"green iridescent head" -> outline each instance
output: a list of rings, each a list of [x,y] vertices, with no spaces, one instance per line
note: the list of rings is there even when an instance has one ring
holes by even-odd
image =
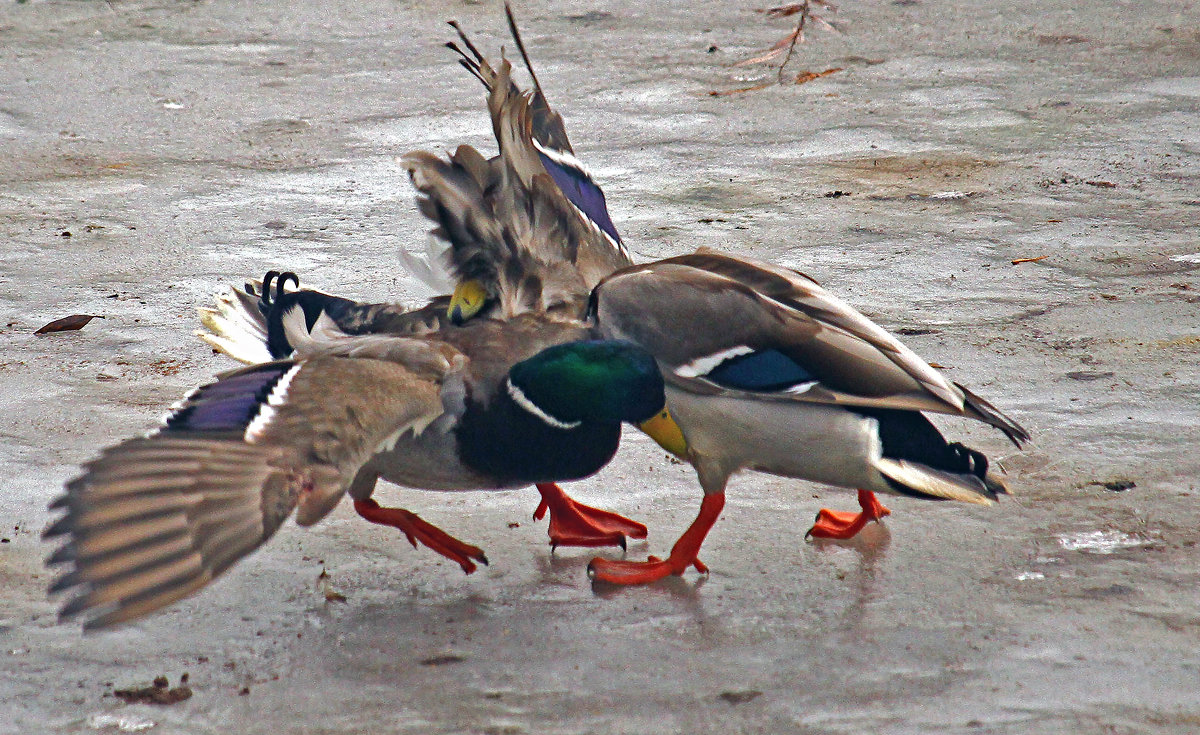
[[[665,403],[663,378],[653,357],[632,343],[618,341],[581,341],[551,347],[514,366],[509,373],[509,392],[520,406],[549,424],[563,428],[572,428],[582,422],[643,422],[658,413]]]

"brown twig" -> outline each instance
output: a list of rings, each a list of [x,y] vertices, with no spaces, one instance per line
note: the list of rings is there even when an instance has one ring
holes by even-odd
[[[774,86],[774,83],[768,82],[750,86],[738,88],[730,90],[716,90],[707,92],[709,96],[717,97],[726,96],[760,90]]]
[[[785,57],[778,70],[778,82],[783,85],[784,71],[786,67],[793,55],[796,44],[803,39],[803,31],[810,12],[810,7],[809,0],[804,0],[800,5],[799,16],[796,29],[791,36],[791,40],[788,46]]]

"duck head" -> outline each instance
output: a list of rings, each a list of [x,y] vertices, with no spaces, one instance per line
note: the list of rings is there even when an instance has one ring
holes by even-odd
[[[639,347],[624,341],[599,340],[571,342],[549,348],[514,366],[509,373],[508,391],[518,405],[554,427],[568,429],[584,423],[640,423],[662,412],[665,403],[664,382],[654,357]]]

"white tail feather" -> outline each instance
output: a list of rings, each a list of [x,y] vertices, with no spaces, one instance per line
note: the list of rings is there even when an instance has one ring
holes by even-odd
[[[198,308],[201,324],[209,331],[198,330],[194,333],[203,341],[222,353],[245,364],[259,364],[273,359],[267,346],[267,330],[264,316],[256,309],[250,312],[252,302],[250,298],[242,299],[230,288],[215,296],[215,308]]]
[[[919,492],[941,498],[963,502],[985,505],[994,504],[991,494],[982,480],[974,475],[949,473],[918,463],[884,457],[875,460],[874,465],[880,472],[894,481]]]

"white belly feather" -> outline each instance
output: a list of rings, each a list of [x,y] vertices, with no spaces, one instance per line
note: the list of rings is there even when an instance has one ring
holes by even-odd
[[[685,434],[689,447],[704,456],[716,459],[730,471],[745,468],[847,488],[894,492],[874,466],[882,451],[876,420],[837,407],[802,402],[748,400],[725,396],[700,396],[667,386],[667,405]]]

